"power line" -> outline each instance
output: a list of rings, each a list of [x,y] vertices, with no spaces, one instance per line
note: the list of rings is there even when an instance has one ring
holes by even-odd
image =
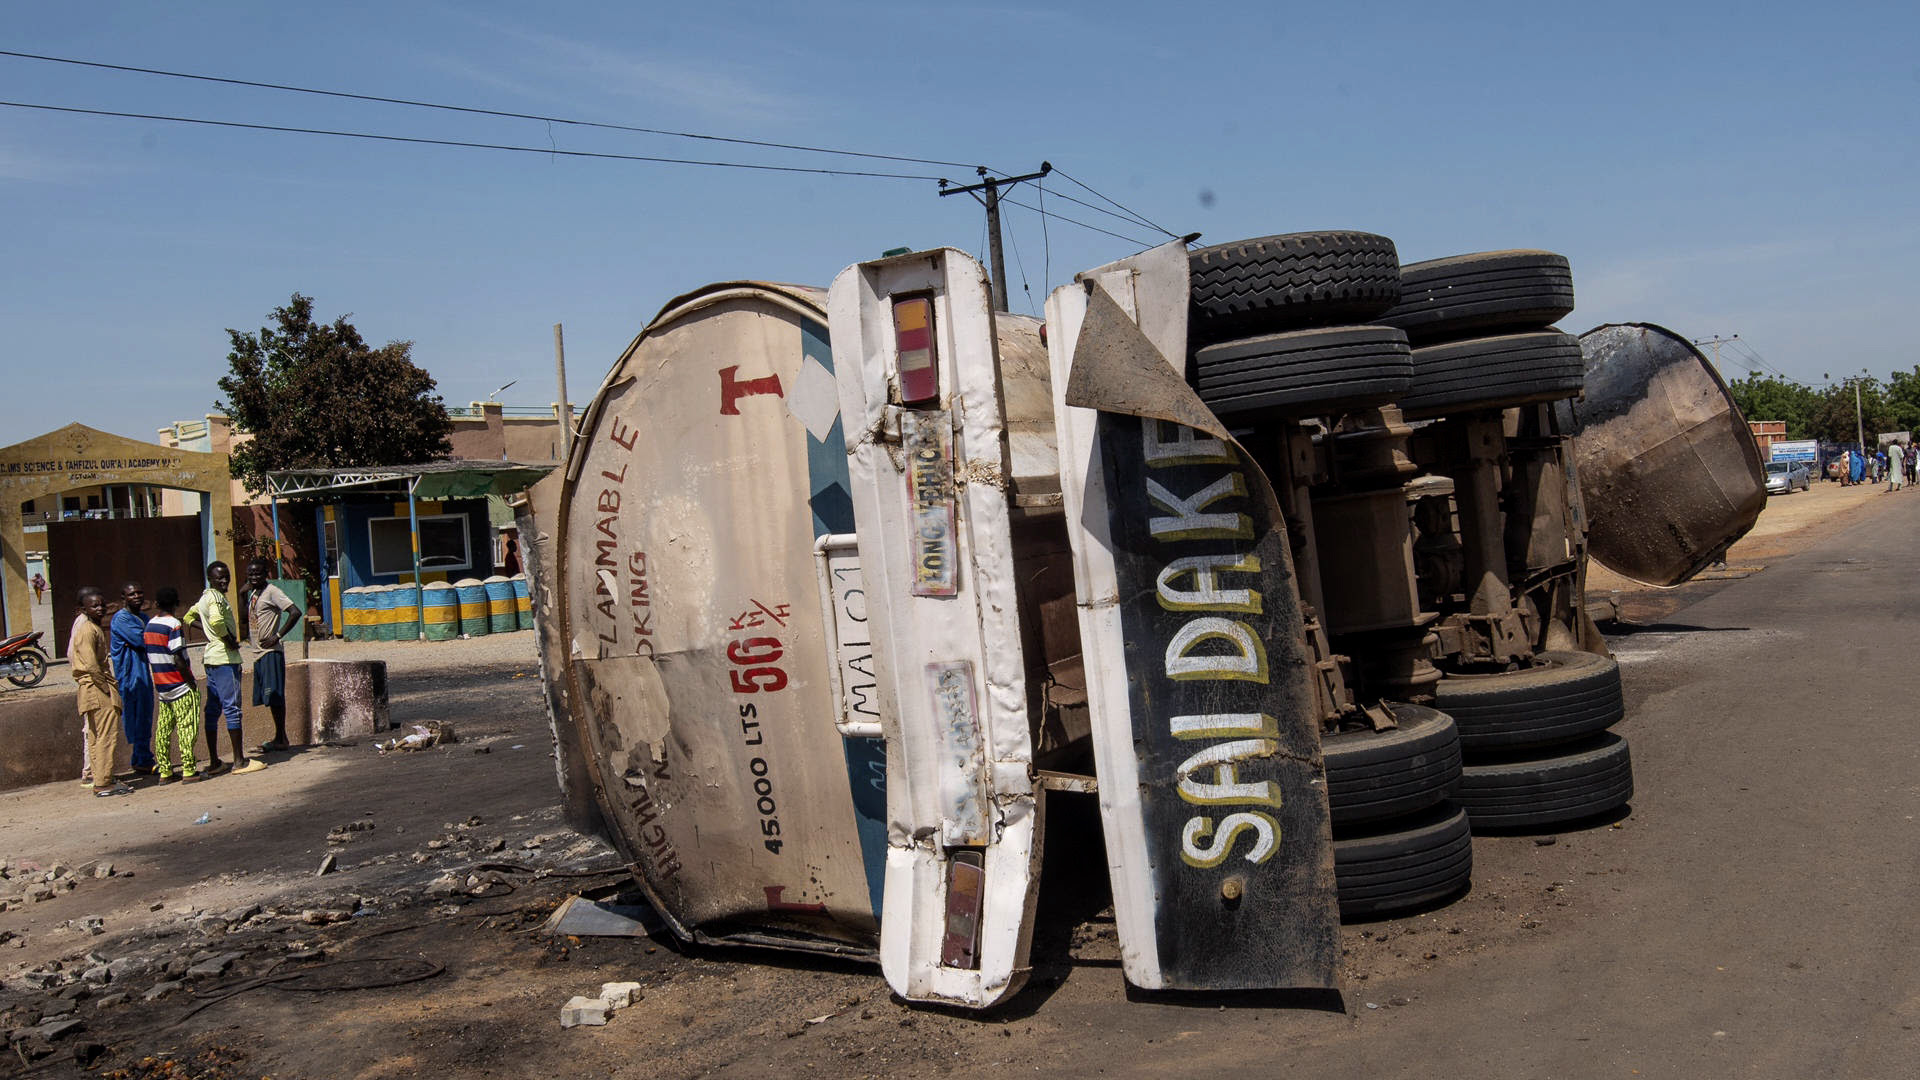
[[[1179,238],[1176,234],[1158,225],[1061,170],[1057,170],[1067,179],[1087,191],[1091,194],[1130,216],[1139,223],[1164,234],[1171,238]]]
[[[305,87],[36,54],[0,49],[0,56],[4,56],[77,66],[312,95],[498,117],[530,120],[618,131],[711,141],[742,145],[967,169],[976,168],[975,164],[756,140],[500,110]]]
[[[62,113],[151,120],[196,125],[350,138],[367,140],[598,159],[686,165],[761,171],[857,177],[936,181],[943,178],[929,174],[908,174],[704,160],[537,147],[287,126],[6,101],[0,101],[0,106]]]
[[[1001,201],[1016,206],[1041,214],[1045,217],[1059,220],[1133,244],[1143,247],[1153,246],[1149,242],[1117,233],[1050,211],[1043,211],[1036,207],[1002,195]]]

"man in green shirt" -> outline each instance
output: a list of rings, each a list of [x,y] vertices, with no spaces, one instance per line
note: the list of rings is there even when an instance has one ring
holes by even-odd
[[[200,622],[208,640],[202,660],[206,668],[206,699],[204,707],[204,721],[210,764],[205,775],[213,776],[228,769],[218,756],[216,717],[224,716],[235,773],[263,772],[267,765],[257,759],[249,760],[244,750],[242,737],[241,662],[237,619],[226,595],[232,581],[230,568],[222,561],[214,561],[207,566],[208,587],[183,618],[184,623]]]

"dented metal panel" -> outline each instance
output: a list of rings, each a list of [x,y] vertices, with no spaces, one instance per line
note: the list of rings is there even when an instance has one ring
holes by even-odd
[[[881,936],[881,965],[892,989],[908,999],[985,1007],[1006,999],[1024,984],[1037,878],[1041,805],[1033,782],[1027,677],[1012,539],[1010,457],[1000,381],[998,338],[984,271],[963,253],[942,248],[853,266],[837,277],[829,296],[857,531],[887,756],[887,870]],[[930,295],[941,398],[907,408],[899,404],[893,300]]]
[[[591,405],[572,455],[556,531],[555,620],[566,646],[568,703],[605,816],[662,916],[683,936],[871,955],[875,947],[880,842],[878,754],[871,741],[840,738],[825,629],[832,597],[820,589],[813,556],[818,536],[853,531],[837,393],[818,289],[729,282],[676,299],[627,349]]]
[[[1751,432],[1713,366],[1684,337],[1649,323],[1598,326],[1580,337],[1587,369],[1584,397],[1559,405],[1562,427],[1574,436],[1575,465],[1588,519],[1588,544],[1591,557],[1628,578],[1659,586],[1677,585],[1724,556],[1725,549],[1752,528],[1766,500],[1764,467]]]
[[[1185,246],[1175,242],[1087,274],[1052,295],[1047,306],[1063,493],[1073,552],[1100,799],[1124,969],[1130,983],[1153,990],[1334,986],[1339,955],[1331,844],[1318,723],[1304,650],[1303,621],[1284,529],[1266,479],[1181,379],[1188,289]]]

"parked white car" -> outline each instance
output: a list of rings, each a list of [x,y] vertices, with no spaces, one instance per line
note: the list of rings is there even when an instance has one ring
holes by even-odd
[[[1769,461],[1766,465],[1767,478],[1766,489],[1769,494],[1787,494],[1796,489],[1805,490],[1810,487],[1810,468],[1805,462]]]

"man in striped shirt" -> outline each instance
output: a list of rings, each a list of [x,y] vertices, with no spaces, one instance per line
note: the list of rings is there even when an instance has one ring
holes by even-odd
[[[196,774],[195,747],[199,725],[199,699],[181,622],[174,616],[179,604],[178,590],[170,585],[159,589],[155,598],[156,615],[146,623],[144,642],[158,704],[157,729],[155,736],[156,782],[163,785],[172,781],[170,746],[177,744],[183,782],[196,782],[201,778]]]

